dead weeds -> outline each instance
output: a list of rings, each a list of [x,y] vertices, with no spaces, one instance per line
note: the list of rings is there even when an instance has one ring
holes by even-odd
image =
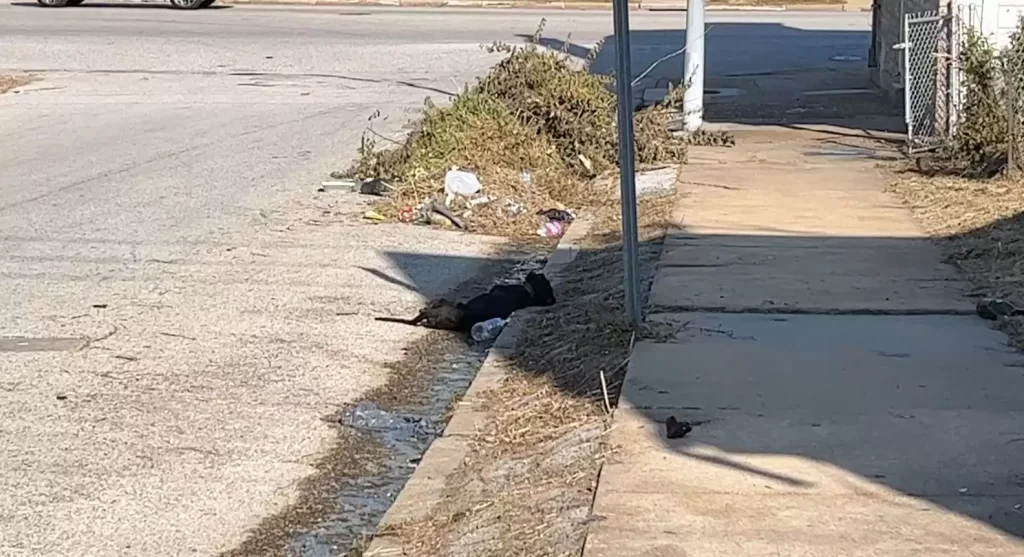
[[[474,231],[510,236],[527,236],[536,233],[538,210],[553,208],[583,210],[608,201],[594,185],[594,180],[618,167],[616,100],[608,77],[596,75],[576,63],[567,54],[550,51],[533,44],[516,47],[497,43],[488,48],[507,55],[474,85],[463,90],[450,105],[441,107],[427,101],[422,118],[403,142],[381,146],[375,133],[364,134],[356,162],[342,175],[359,180],[383,179],[392,186],[378,212],[393,218],[401,209],[418,207],[444,196],[444,178],[453,166],[475,173],[483,186],[478,205],[456,196],[453,207]],[[660,106],[643,110],[635,116],[635,145],[638,164],[685,161],[687,141],[672,136],[668,130],[669,108]]]
[[[635,333],[625,316],[623,285],[621,238],[615,231],[622,217],[604,206],[577,258],[565,268],[557,285],[560,300],[556,306],[536,309],[523,315],[514,353],[500,363],[508,373],[502,384],[473,402],[487,415],[470,441],[470,452],[461,467],[447,479],[444,497],[423,520],[393,525],[378,535],[394,536],[407,555],[432,555],[457,557],[528,556],[532,557],[579,555],[589,524],[601,519],[590,514],[598,473],[605,458],[613,449],[604,442],[608,414],[605,400],[614,405],[622,384]],[[640,222],[645,237],[640,246],[641,273],[645,293],[652,278],[674,197],[641,200]]]
[[[928,233],[943,243],[947,256],[947,261],[961,269],[976,288],[977,295],[1007,299],[1018,307],[1024,308],[1024,180],[1005,178],[985,180],[938,176],[934,177],[913,176],[896,180],[891,189],[908,204]],[[1003,323],[1018,347],[1024,348],[1024,322],[1015,317]]]

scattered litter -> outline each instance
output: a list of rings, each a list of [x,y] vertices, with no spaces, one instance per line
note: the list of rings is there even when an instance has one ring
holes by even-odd
[[[978,302],[976,309],[978,315],[984,319],[991,320],[997,320],[1002,317],[1006,317],[1017,316],[1022,314],[1021,310],[1018,310],[1011,302],[1001,299],[986,298]]]
[[[364,195],[385,196],[392,187],[392,186],[379,177],[371,180],[363,182],[359,184],[359,193]]]
[[[538,228],[537,233],[539,236],[549,238],[560,238],[564,233],[564,224],[560,221],[548,221]]]
[[[424,205],[424,211],[428,212],[430,221],[435,224],[440,224],[444,225],[444,221],[437,220],[435,215],[439,216],[448,221],[448,224],[452,224],[461,229],[466,229],[465,223],[460,219],[445,205],[435,202],[431,202]]]
[[[63,401],[68,399],[68,395],[64,394],[57,394],[56,397],[57,400]]]
[[[355,180],[329,180],[321,182],[321,187],[317,189],[319,192],[332,191],[341,191],[352,192],[356,191],[358,185]]]
[[[507,197],[504,201],[504,209],[510,216],[514,216],[519,214],[523,212],[524,208],[522,205]]]
[[[692,431],[692,425],[687,421],[679,422],[674,416],[670,416],[665,420],[666,430],[666,435],[668,439],[677,439],[682,438]]]
[[[473,339],[478,342],[495,339],[501,332],[507,323],[507,320],[495,317],[473,325],[471,329],[471,335]]]
[[[429,212],[426,219],[428,224],[438,226],[444,228],[453,226],[452,221],[441,214],[434,212]]]
[[[550,209],[544,209],[537,212],[537,215],[545,218],[545,222],[538,228],[537,233],[540,236],[550,238],[560,238],[564,233],[566,228],[575,218],[575,214],[567,210],[554,208]]]
[[[475,197],[468,202],[469,207],[474,207],[479,205],[483,205],[488,203],[491,201],[489,197],[485,196],[481,196],[479,197]]]
[[[548,220],[569,223],[573,222],[575,220],[575,216],[571,211],[559,209],[545,209],[537,212],[537,215],[546,217]]]
[[[408,223],[413,222],[417,218],[416,212],[414,208],[410,206],[406,206],[399,211],[398,218],[399,222]]]
[[[454,168],[446,172],[445,181],[445,190],[446,194],[461,195],[467,197],[471,197],[481,190],[481,185],[476,175],[469,172],[461,171]]]
[[[965,494],[969,491],[967,487],[962,487],[957,491],[961,494]]]
[[[1012,507],[1016,510],[1021,510],[1022,508],[1022,504],[1017,504]]]
[[[369,210],[364,213],[363,218],[369,220],[380,222],[387,221],[387,217],[373,210]]]
[[[101,304],[92,304],[91,308],[100,309],[106,309],[108,306],[108,304],[103,303]]]
[[[317,191],[322,192],[330,191],[355,192],[365,195],[384,196],[392,189],[392,186],[382,179],[378,178],[366,181],[355,179],[343,178],[337,173],[332,173],[332,179],[323,181]]]

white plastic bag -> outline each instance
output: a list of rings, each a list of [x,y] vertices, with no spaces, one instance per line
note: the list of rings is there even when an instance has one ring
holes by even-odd
[[[446,172],[445,183],[445,193],[470,197],[477,193],[481,190],[481,185],[477,177],[473,173],[453,169]]]

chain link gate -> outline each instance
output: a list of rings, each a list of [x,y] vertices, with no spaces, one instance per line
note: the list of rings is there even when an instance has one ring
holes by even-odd
[[[955,68],[953,51],[957,42],[952,34],[951,17],[934,11],[904,15],[903,36],[904,42],[893,47],[903,51],[904,107],[909,154],[934,149],[944,144],[951,134],[953,122],[954,95],[958,87],[950,87],[951,82],[955,83]]]

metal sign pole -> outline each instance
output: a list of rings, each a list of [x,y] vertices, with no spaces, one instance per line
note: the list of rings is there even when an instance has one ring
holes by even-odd
[[[613,12],[617,59],[616,72],[616,80],[618,107],[618,141],[622,214],[622,227],[625,285],[625,294],[627,315],[634,325],[639,325],[642,319],[639,281],[638,256],[637,204],[635,182],[634,157],[634,145],[631,54],[629,31],[629,9],[628,0],[613,0]]]

